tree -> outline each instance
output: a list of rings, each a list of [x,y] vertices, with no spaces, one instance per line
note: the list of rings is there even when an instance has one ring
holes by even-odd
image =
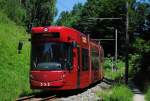
[[[40,26],[51,25],[51,24],[53,21],[54,17],[56,14],[56,0],[0,0],[0,5],[1,11],[7,14],[10,19],[14,20],[17,24],[21,24],[27,26],[31,24],[34,26]]]
[[[150,33],[149,35],[150,29],[150,3],[145,3],[147,2],[141,3],[137,2],[135,11],[139,16],[138,21],[137,21],[135,30],[133,34],[131,35],[133,36],[132,39],[133,40],[131,46],[132,46],[131,61],[130,63],[132,68],[132,75],[133,73],[135,83],[143,90],[147,90],[147,86],[150,86],[148,85],[147,85],[150,79],[150,74],[149,76],[150,68],[150,63],[148,58],[150,57]]]
[[[56,24],[61,25],[66,25],[74,28],[79,30],[80,31],[85,33],[86,34],[90,34],[92,38],[114,38],[115,34],[114,33],[114,29],[110,29],[113,28],[114,28],[118,29],[119,33],[118,32],[119,42],[119,52],[122,56],[124,53],[125,41],[126,13],[126,0],[87,0],[87,2],[82,6],[82,10],[79,6],[79,9],[76,11],[75,8],[70,12],[63,12],[57,21],[58,23]],[[148,4],[140,3],[136,2],[136,0],[129,0],[129,11],[128,9],[129,15],[129,27],[130,43],[133,44],[135,35],[134,34],[135,32],[142,31],[142,33],[145,33],[143,32],[144,30],[142,29],[147,29],[149,25],[148,14],[147,12],[149,11],[148,6]],[[109,50],[113,52],[114,47],[113,49],[114,44],[111,44],[115,42],[113,42],[107,41],[109,42],[101,42],[105,48],[106,51],[105,50],[105,54],[108,49]],[[87,18],[92,18],[90,17],[97,18],[112,18],[120,17],[123,19],[121,20],[90,20]],[[73,14],[72,14],[72,12],[76,12],[77,13]],[[147,23],[145,27],[145,22]],[[146,36],[143,34],[139,34],[142,35]],[[131,48],[130,53],[132,50]]]
[[[23,4],[25,7],[27,11],[27,24],[32,24],[34,26],[40,26],[51,25],[51,24],[53,21],[54,17],[56,14],[56,8],[55,3],[56,5],[56,0],[26,0],[26,2],[23,2]]]
[[[19,2],[19,0],[1,0],[0,2],[0,6],[1,12],[4,12],[7,16],[18,24],[23,25],[25,20],[26,14],[26,12],[24,8],[23,9]]]
[[[80,15],[82,11],[83,6],[82,5],[81,3],[77,3],[79,4],[75,4],[72,11],[71,12],[65,11],[62,12],[59,17],[57,21],[56,22],[57,25],[62,25],[70,27],[74,27],[79,19],[80,19]]]

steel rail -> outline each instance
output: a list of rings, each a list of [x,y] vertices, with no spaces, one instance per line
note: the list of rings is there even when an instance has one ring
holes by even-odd
[[[52,95],[54,96],[48,96],[50,97],[43,98],[39,100],[36,101],[44,101],[49,100],[53,98],[56,98],[56,95]]]
[[[35,95],[30,95],[32,96],[22,97],[15,100],[17,101],[21,101],[30,99],[35,97]],[[39,99],[35,100],[36,101],[44,101],[49,100],[56,97],[56,95],[52,95],[54,96],[51,96]]]
[[[17,101],[21,101],[29,99],[35,97],[35,95],[30,95],[32,96],[22,97],[15,100]]]

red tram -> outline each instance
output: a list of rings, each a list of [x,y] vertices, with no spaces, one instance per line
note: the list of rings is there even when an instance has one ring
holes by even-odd
[[[38,89],[59,90],[63,90],[80,89],[84,88],[90,85],[91,84],[103,79],[104,76],[102,67],[103,63],[104,54],[102,46],[90,40],[90,38],[78,31],[74,29],[62,26],[52,26],[50,27],[36,27],[32,28],[32,33],[31,42],[32,46],[31,51],[31,60],[30,81],[30,85],[32,89]]]

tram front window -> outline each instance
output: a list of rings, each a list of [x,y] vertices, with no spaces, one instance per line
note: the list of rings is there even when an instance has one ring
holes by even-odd
[[[39,44],[32,43],[32,54],[31,65],[32,63],[31,68],[33,70],[65,70],[63,69],[67,68],[71,69],[72,65],[72,48],[70,44],[64,43],[48,42],[46,43],[37,43]]]

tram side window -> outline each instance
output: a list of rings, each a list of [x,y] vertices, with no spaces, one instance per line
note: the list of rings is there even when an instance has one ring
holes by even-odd
[[[82,70],[85,71],[89,69],[88,66],[89,68],[89,64],[87,63],[89,63],[88,59],[89,60],[88,54],[88,50],[83,48],[82,49]]]
[[[94,70],[98,70],[99,66],[100,66],[99,57],[99,53],[94,50],[96,49],[92,49],[92,69]]]

